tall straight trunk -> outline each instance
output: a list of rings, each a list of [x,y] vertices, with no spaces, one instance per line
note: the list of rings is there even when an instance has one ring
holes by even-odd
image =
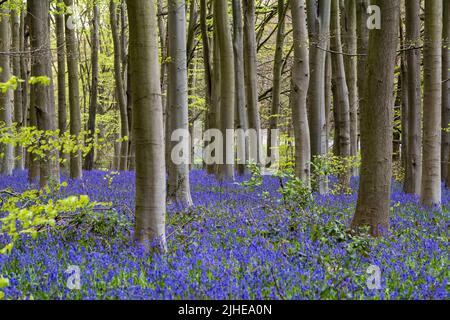
[[[295,139],[295,168],[296,176],[308,185],[310,184],[310,160],[311,154],[310,143],[309,126],[307,112],[307,95],[309,83],[309,58],[307,46],[308,40],[308,35],[306,23],[305,0],[291,0],[291,9],[293,29],[294,53],[294,63],[292,69],[291,96],[290,100],[292,111],[293,123]]]
[[[87,126],[90,133],[88,136],[93,144],[94,140],[96,127],[96,120],[98,97],[98,88],[99,66],[99,21],[100,15],[98,6],[96,3],[93,8],[93,13],[91,35],[91,61],[92,65],[91,76],[91,92],[89,110],[89,117]],[[85,170],[92,170],[94,167],[94,159],[95,151],[93,146],[85,158]]]
[[[168,8],[168,20],[169,50],[168,54],[170,58],[168,65],[168,110],[170,122],[169,124],[169,132],[170,150],[172,153],[180,142],[178,141],[172,141],[172,133],[177,130],[182,130],[187,133],[189,129],[188,110],[188,83],[187,60],[186,23],[185,0],[170,0]],[[181,210],[192,205],[192,200],[190,191],[189,178],[190,140],[187,136],[183,136],[181,141],[182,147],[182,159],[177,159],[177,163],[171,156],[168,166],[168,199],[175,202]]]
[[[165,225],[166,203],[166,178],[164,140],[163,109],[161,98],[160,68],[159,64],[156,14],[155,9],[155,1],[143,0],[127,0],[130,35],[129,51],[131,72],[133,76],[131,81],[133,102],[133,127],[136,146],[136,217],[134,237],[141,243],[149,247],[152,242],[157,241],[161,249],[166,249]]]
[[[443,25],[442,68],[443,91],[442,94],[442,112],[443,122],[442,127],[447,128],[450,126],[450,1],[444,1],[443,16],[444,25]],[[446,169],[443,172],[442,179],[446,180],[446,185],[450,186],[450,146],[450,133],[444,133],[442,152],[443,156],[442,163]]]
[[[120,158],[119,171],[126,171],[128,164],[128,154],[129,140],[128,142],[129,131],[127,111],[127,106],[125,89],[122,74],[122,53],[120,39],[118,30],[117,13],[117,9],[114,0],[110,0],[110,22],[114,47],[114,63],[115,85],[116,98],[119,106],[120,118],[121,137],[123,140],[121,144]]]
[[[257,57],[255,15],[255,0],[243,0],[244,24],[244,71],[245,77],[246,99],[249,129],[256,131],[256,141],[249,141],[249,160],[257,164],[261,163],[262,152],[261,133],[260,115],[258,103],[257,69]]]
[[[394,72],[398,39],[398,28],[399,22],[400,0],[387,1],[381,0],[376,0],[371,3],[379,6],[381,10],[381,19],[382,29],[374,29],[370,31],[370,36],[366,68],[365,90],[365,98],[361,107],[361,143],[362,161],[360,183],[356,212],[350,227],[355,230],[366,226],[370,227],[370,233],[374,236],[380,235],[389,228],[389,221],[392,169],[392,145],[394,90]]]
[[[278,148],[277,142],[272,146],[272,130],[278,129],[278,118],[281,106],[281,83],[282,79],[283,57],[283,50],[285,34],[285,17],[286,13],[284,0],[278,0],[278,22],[276,40],[276,45],[273,70],[273,82],[272,95],[270,121],[267,143],[267,154],[271,161],[268,165],[278,160],[273,156],[277,153],[275,149]],[[278,140],[276,138],[274,142]]]
[[[69,98],[70,120],[70,134],[74,137],[78,138],[81,131],[81,114],[80,105],[79,82],[79,75],[78,66],[79,62],[78,55],[78,43],[73,25],[67,22],[70,18],[70,14],[66,14],[65,27],[66,46],[69,88]],[[75,151],[70,153],[70,177],[73,179],[82,179],[81,151]],[[73,0],[64,0],[66,6],[73,7]]]
[[[33,51],[39,50],[40,52],[32,55],[31,70],[31,76],[37,77],[42,76],[47,76],[52,82],[51,69],[50,40],[49,32],[48,13],[50,8],[49,1],[46,0],[42,1],[32,0],[28,2],[28,13],[30,17],[30,50]],[[31,89],[30,108],[35,113],[37,128],[44,131],[53,130],[53,123],[52,119],[54,111],[52,105],[53,86],[39,83],[32,85]],[[50,182],[57,178],[55,167],[58,166],[52,160],[48,160],[52,157],[52,152],[47,152],[46,156],[40,158],[40,183],[41,187],[46,185]]]
[[[334,122],[339,124],[338,136],[336,137],[339,148],[339,156],[343,158],[348,158],[351,154],[351,137],[350,114],[349,91],[347,86],[347,82],[344,63],[344,58],[342,54],[331,53],[332,66],[333,100],[336,111],[337,118]],[[330,31],[331,35],[330,46],[331,50],[335,52],[342,52],[342,48],[340,27],[339,2],[337,1],[331,1],[331,22]],[[342,187],[349,188],[350,184],[350,171],[341,172],[340,181]]]
[[[357,84],[359,107],[361,110],[361,106],[364,102],[365,94],[366,57],[368,52],[369,30],[367,27],[367,23],[368,17],[367,11],[369,4],[369,0],[357,0],[356,6],[357,26],[357,52],[358,56],[357,61]],[[358,126],[359,128],[360,119],[358,119]]]
[[[234,135],[230,137],[226,131],[234,129],[235,93],[234,63],[233,52],[232,39],[228,15],[228,0],[214,0],[214,23],[217,30],[220,58],[220,70],[214,72],[220,72],[220,127],[223,137],[223,164],[219,165],[219,180],[234,179],[234,148],[228,147],[234,145]]]
[[[9,10],[1,7],[0,12],[0,52],[9,52],[11,48],[11,32],[10,25]],[[12,127],[12,120],[13,105],[12,101],[13,97],[13,93],[12,89],[8,89],[5,93],[0,92],[0,122],[7,127]],[[13,145],[9,144],[0,144],[0,154],[4,153],[0,159],[1,163],[0,169],[0,173],[6,175],[10,175],[13,173],[14,163],[14,154]],[[6,82],[11,79],[10,57],[11,56],[3,54],[0,58],[0,82]]]
[[[406,82],[408,97],[408,144],[406,160],[406,166],[404,190],[406,193],[420,195],[422,169],[422,148],[421,144],[422,134],[422,122],[421,118],[422,110],[421,77],[421,53],[419,48],[406,51],[406,60],[407,69]],[[416,47],[420,47],[420,0],[405,0],[406,14],[406,29],[405,40],[407,46]]]
[[[64,15],[60,11],[55,14],[55,28],[56,32],[57,52],[57,85],[58,95],[57,99],[58,103],[58,128],[62,137],[67,129],[67,109],[66,86],[66,69],[65,40],[65,28]],[[62,160],[61,167],[67,169],[68,155],[61,151],[60,153],[60,157]],[[58,2],[63,3],[65,0],[58,0]]]
[[[18,131],[23,127],[23,116],[22,87],[22,83],[19,82],[17,87],[14,93],[14,121],[16,124]],[[13,52],[20,52],[20,38],[21,34],[20,29],[20,13],[15,10],[11,11],[12,44],[11,48]],[[15,168],[20,170],[24,170],[24,150],[21,145],[17,145],[15,149]],[[19,54],[12,57],[13,74],[20,79],[21,73],[21,63]]]
[[[341,25],[342,51],[351,54],[344,57],[346,80],[349,93],[350,131],[350,155],[354,157],[358,155],[358,109],[359,103],[358,99],[357,76],[357,29],[356,4],[357,0],[341,0],[341,4],[343,4],[343,9],[341,12]]]
[[[331,2],[326,0],[307,0],[307,15],[309,36],[310,48],[310,83],[308,93],[308,104],[311,147],[311,156],[316,157],[325,156],[328,150],[326,135],[327,134],[325,112],[325,73],[326,51],[328,43],[330,23],[330,16]],[[327,192],[327,186],[326,177],[320,177],[317,186],[318,191],[322,194]]]
[[[326,129],[326,145],[329,147],[330,143],[332,124],[332,119],[334,122],[334,116],[332,110],[332,95],[333,97],[332,88],[332,71],[331,54],[329,51],[326,56],[325,73],[325,107]],[[333,153],[338,154],[337,150]],[[337,144],[332,147],[336,148]],[[334,125],[335,129],[338,126]]]
[[[247,131],[248,127],[248,123],[245,96],[245,86],[244,63],[243,38],[243,25],[242,4],[241,0],[233,0],[232,4],[233,6],[233,27],[234,35],[233,40],[235,71],[235,128],[239,130]],[[243,175],[248,174],[248,170],[245,164],[248,157],[248,146],[244,135],[237,135],[237,148],[238,152],[237,156],[238,160],[237,171],[239,175]]]
[[[439,205],[441,202],[441,126],[442,80],[442,36],[443,26],[442,19],[435,17],[442,17],[443,9],[443,2],[439,0],[437,1],[425,1],[425,20],[424,43],[424,59],[423,63],[424,73],[424,98],[423,102],[424,108],[423,115],[424,119],[423,124],[423,163],[421,197],[421,201],[425,206]]]

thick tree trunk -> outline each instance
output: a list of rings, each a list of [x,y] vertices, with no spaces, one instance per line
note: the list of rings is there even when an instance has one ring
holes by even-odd
[[[0,52],[9,52],[11,48],[11,35],[9,11],[8,9],[0,8]],[[0,123],[7,127],[11,127],[13,118],[12,112],[13,112],[13,89],[9,89],[4,93],[0,92]],[[13,174],[14,162],[14,154],[13,145],[7,144],[0,144],[0,155],[3,154],[0,160],[0,174],[9,175]],[[10,80],[11,76],[10,60],[10,56],[4,53],[0,58],[0,82],[4,83]]]
[[[214,72],[220,72],[220,127],[223,138],[223,149],[222,153],[223,159],[223,164],[219,165],[218,170],[218,174],[219,180],[225,180],[234,179],[234,146],[234,135],[230,136],[226,131],[234,129],[235,91],[234,66],[232,39],[228,15],[228,9],[227,0],[214,0],[214,23],[217,30],[218,47],[220,56],[220,70]]]
[[[443,10],[442,1],[425,1],[425,20],[424,43],[424,99],[423,103],[424,107],[423,115],[424,119],[423,124],[423,163],[421,197],[421,201],[425,206],[439,205],[441,202],[441,126],[442,80],[442,36],[443,26],[442,19],[435,17],[442,17]]]
[[[295,168],[296,176],[308,185],[310,184],[310,161],[311,157],[310,140],[306,101],[309,83],[309,59],[307,46],[308,36],[306,23],[305,0],[291,0],[291,9],[293,29],[294,53],[294,62],[292,70],[291,95],[291,103],[295,141]]]
[[[387,1],[381,0],[376,0],[372,3],[381,7],[381,19],[382,29],[371,29],[366,68],[365,97],[361,106],[361,140],[362,162],[358,201],[355,215],[351,224],[352,229],[358,231],[360,227],[369,226],[371,235],[378,236],[389,228],[389,221],[392,169],[392,130],[394,96],[394,72],[397,46],[398,42],[398,31],[400,0]]]
[[[143,0],[127,0],[130,34],[129,52],[131,72],[133,76],[131,81],[133,96],[133,127],[136,144],[136,220],[134,236],[140,243],[148,247],[156,241],[163,250],[166,248],[165,225],[166,203],[166,175],[165,160],[163,115],[161,95],[160,70],[158,52],[157,25],[155,8],[155,1]]]
[[[244,63],[243,38],[243,25],[242,4],[241,0],[233,0],[233,26],[234,36],[233,40],[235,71],[235,129],[240,130],[247,131],[248,127],[248,123],[245,96],[245,86]],[[246,164],[248,157],[248,146],[244,135],[237,135],[237,148],[238,152],[237,156],[238,160],[237,171],[239,175],[244,175],[248,174],[248,170]]]
[[[262,152],[261,133],[260,116],[258,102],[257,69],[256,54],[257,56],[256,38],[255,29],[256,31],[255,20],[255,0],[243,0],[244,24],[244,64],[246,96],[246,100],[248,115],[248,119],[249,129],[256,131],[256,141],[249,141],[249,161],[259,164],[261,163]]]
[[[122,53],[120,39],[118,31],[117,10],[114,0],[110,0],[110,21],[114,47],[114,65],[115,81],[116,97],[119,107],[120,114],[121,134],[122,141],[121,146],[119,170],[122,171],[126,171],[128,166],[128,154],[129,140],[128,142],[129,132],[126,96],[124,84],[121,69],[122,71],[121,61],[122,63]]]
[[[68,22],[72,13],[66,14],[65,25],[66,48],[67,52],[68,79],[69,81],[69,98],[70,120],[70,134],[74,137],[78,138],[81,131],[81,117],[79,88],[78,53],[78,43],[73,25]],[[70,177],[73,179],[78,179],[82,178],[81,151],[78,151],[70,153]],[[66,6],[71,7],[73,6],[73,0],[64,0]]]
[[[406,82],[408,97],[408,136],[405,179],[404,190],[407,193],[420,195],[422,169],[422,160],[421,153],[422,147],[421,143],[422,137],[422,105],[421,82],[421,75],[420,71],[421,65],[421,55],[420,48],[409,50],[405,53],[406,57],[407,73]],[[408,47],[420,47],[420,0],[409,0],[405,1],[406,11],[406,29],[405,40]]]
[[[334,122],[339,124],[338,136],[335,137],[339,146],[339,156],[343,158],[348,158],[351,154],[351,140],[350,117],[349,91],[348,90],[343,55],[334,53],[331,54],[332,66],[333,100],[336,111],[337,118]],[[342,48],[340,28],[339,3],[338,1],[332,1],[331,8],[331,34],[330,47],[333,52],[342,52]],[[350,184],[350,171],[340,173],[340,182],[343,188],[349,188]]]
[[[168,168],[168,199],[175,202],[180,210],[193,205],[190,191],[189,178],[190,140],[186,135],[182,135],[181,142],[177,140],[172,141],[172,138],[179,139],[179,135],[172,137],[175,130],[181,130],[185,133],[189,131],[188,110],[188,84],[187,61],[186,24],[185,0],[169,0],[168,13],[169,54],[170,60],[168,64],[168,110],[170,122],[168,132],[170,136],[168,138],[171,143],[166,147],[170,147],[171,156],[167,164]],[[180,153],[172,154],[176,150],[181,152],[181,159],[174,159],[174,156],[180,157]],[[181,143],[182,145],[181,150],[176,146]]]
[[[98,88],[99,66],[98,55],[99,57],[99,10],[98,5],[94,5],[93,10],[93,14],[91,34],[91,60],[92,66],[91,77],[91,93],[89,110],[88,129],[91,133],[87,136],[91,139],[91,143],[94,143],[95,132],[96,128],[96,120],[98,96]],[[95,151],[93,146],[92,148],[85,158],[85,170],[92,170],[94,167],[94,159]]]
[[[310,55],[310,82],[308,94],[308,104],[311,147],[311,156],[316,157],[325,156],[328,151],[326,135],[327,134],[325,112],[325,73],[326,51],[328,44],[330,21],[330,14],[331,2],[326,0],[320,0],[317,2],[314,0],[307,0],[307,14],[310,48],[309,57]],[[327,192],[327,177],[319,177],[317,185],[318,191],[322,194]]]

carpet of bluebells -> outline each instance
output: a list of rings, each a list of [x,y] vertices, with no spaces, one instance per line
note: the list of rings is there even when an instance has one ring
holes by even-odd
[[[449,263],[450,191],[443,189],[443,209],[426,209],[421,207],[416,197],[403,194],[399,185],[393,184],[391,230],[384,238],[376,239],[349,236],[347,229],[355,208],[356,194],[314,196],[313,202],[296,206],[286,205],[280,191],[280,179],[265,175],[262,185],[250,189],[235,182],[219,182],[202,171],[192,171],[191,176],[191,189],[195,207],[187,212],[178,212],[175,207],[169,205],[167,223],[168,252],[164,254],[147,252],[132,241],[134,197],[134,173],[113,174],[101,171],[86,172],[82,181],[69,181],[63,193],[67,195],[88,195],[92,201],[112,202],[112,210],[100,213],[99,218],[107,219],[110,214],[114,225],[107,233],[78,230],[52,230],[42,233],[36,238],[22,237],[9,255],[0,255],[0,275],[9,278],[10,285],[3,289],[6,299],[446,299],[450,298]],[[0,177],[0,189],[11,188],[17,193],[37,186],[27,184],[27,172],[15,172],[12,177]],[[81,273],[81,290],[71,290],[67,286],[69,266],[79,266]],[[370,266],[377,266],[381,272],[381,288],[374,289],[367,285],[370,275],[367,271]],[[0,235],[0,247],[5,244],[6,238]],[[352,188],[356,189],[357,181],[352,181]]]

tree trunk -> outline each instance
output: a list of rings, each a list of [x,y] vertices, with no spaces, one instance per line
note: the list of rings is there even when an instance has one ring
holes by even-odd
[[[217,29],[218,43],[218,47],[220,55],[220,70],[214,72],[220,72],[220,127],[223,138],[223,150],[222,155],[223,164],[218,165],[219,175],[218,176],[220,180],[230,180],[234,179],[234,146],[234,134],[230,137],[227,131],[234,129],[235,91],[234,64],[232,39],[228,16],[228,9],[227,0],[214,0],[214,24]]]
[[[185,133],[189,132],[188,109],[188,83],[187,60],[186,25],[186,13],[184,0],[174,0],[169,1],[168,12],[168,18],[169,52],[170,61],[168,65],[168,110],[170,122],[168,131],[170,135],[168,138],[171,143],[168,146],[171,153],[178,149],[177,145],[182,144],[180,152],[175,154],[178,158],[181,154],[181,159],[174,159],[174,153],[167,164],[168,168],[168,199],[175,202],[179,209],[187,208],[193,204],[190,191],[189,178],[190,140]],[[183,130],[181,141],[176,140],[172,142],[172,138],[179,139],[178,135],[171,137],[176,130]]]
[[[450,125],[450,1],[444,1],[443,14],[443,19],[444,23],[443,30],[443,44],[442,48],[443,52],[442,61],[442,81],[443,79],[442,106],[443,128],[448,128]],[[446,180],[446,186],[450,186],[450,147],[450,133],[444,133],[443,142],[443,161],[442,165],[447,169],[443,171],[442,179]]]
[[[233,0],[233,26],[234,36],[233,40],[235,71],[235,127],[238,131],[240,129],[245,132],[248,128],[248,123],[245,96],[245,85],[243,39],[243,26],[242,5],[241,0]],[[239,175],[244,175],[248,174],[248,170],[246,164],[248,157],[248,148],[245,137],[246,136],[237,134],[237,149],[238,151],[237,156],[238,160],[237,171]]]
[[[1,7],[0,12],[0,52],[9,52],[11,43],[11,32],[10,25],[9,10]],[[0,91],[0,122],[7,127],[12,127],[13,97],[13,89],[9,89],[4,93]],[[0,169],[0,173],[4,175],[12,175],[14,166],[14,154],[13,145],[9,144],[0,144],[0,155],[3,153],[2,157],[0,157],[1,164]],[[3,54],[0,58],[0,82],[4,83],[10,80],[11,76],[12,76],[10,66],[10,56]],[[2,6],[6,8],[6,5]]]
[[[129,52],[132,77],[131,83],[133,95],[133,127],[136,144],[136,220],[134,236],[140,243],[148,247],[156,241],[160,248],[164,250],[166,246],[165,227],[166,203],[166,176],[164,142],[163,111],[161,97],[160,68],[158,61],[157,25],[155,8],[155,1],[143,0],[127,0],[130,34]]]
[[[331,2],[326,0],[321,0],[317,2],[314,0],[307,0],[307,16],[309,33],[310,51],[310,82],[308,94],[308,104],[311,147],[311,156],[316,157],[325,156],[327,153],[326,136],[325,99],[325,72],[326,52],[328,41],[328,35],[330,24],[330,14]],[[327,177],[319,177],[317,185],[318,191],[322,194],[327,192]]]
[[[366,67],[365,98],[361,107],[361,140],[362,162],[359,192],[356,212],[350,227],[354,230],[359,231],[360,227],[370,227],[370,233],[374,236],[380,235],[389,228],[389,221],[392,169],[392,130],[394,96],[394,72],[398,39],[398,32],[400,0],[387,1],[381,0],[376,0],[372,3],[379,6],[381,10],[381,18],[382,30],[374,29],[370,31],[370,37]]]
[[[243,0],[244,24],[244,69],[245,77],[246,99],[249,129],[254,130],[256,134],[256,141],[249,141],[249,161],[259,164],[261,163],[262,152],[261,133],[260,116],[258,104],[257,70],[257,60],[256,36],[255,32],[256,28],[255,23],[255,0]]]
[[[95,134],[96,126],[96,120],[98,96],[98,88],[99,66],[98,55],[99,57],[99,10],[98,5],[94,5],[93,10],[93,14],[91,34],[91,61],[92,65],[91,78],[91,93],[89,110],[88,129],[91,133],[87,136],[91,139],[90,143],[94,143]],[[85,158],[85,170],[92,170],[94,167],[94,159],[95,151],[93,146],[92,148]]]
[[[409,50],[405,53],[406,57],[407,72],[406,83],[408,95],[408,144],[406,160],[406,166],[404,190],[406,193],[420,195],[422,168],[422,159],[421,155],[422,123],[421,116],[422,112],[421,75],[421,53],[419,48],[413,50]],[[406,12],[406,29],[405,40],[407,46],[416,47],[420,47],[420,0],[405,0]]]
[[[333,100],[336,111],[337,118],[334,122],[339,124],[338,136],[336,137],[339,148],[338,147],[339,152],[338,157],[347,158],[351,155],[351,139],[350,116],[349,89],[348,91],[344,62],[344,58],[342,54],[331,53],[332,66]],[[342,48],[340,26],[339,5],[339,1],[331,1],[331,34],[330,47],[333,52],[342,52]],[[343,188],[350,188],[350,171],[345,171],[340,174],[340,182]]]
[[[110,0],[110,21],[113,40],[114,48],[114,68],[115,80],[116,98],[119,106],[121,130],[121,139],[124,139],[121,143],[120,160],[119,171],[126,171],[128,164],[128,151],[129,143],[128,139],[129,133],[126,98],[125,93],[125,89],[121,70],[122,54],[120,39],[118,31],[117,14],[117,9],[114,0]]]
[[[307,112],[307,106],[306,101],[309,83],[309,59],[307,46],[308,36],[306,23],[305,0],[291,0],[291,9],[293,29],[294,53],[294,63],[292,69],[291,96],[291,103],[295,141],[295,168],[296,176],[308,185],[310,184],[310,162],[311,154],[309,128]]]
[[[424,119],[423,124],[423,163],[421,197],[421,201],[425,206],[440,205],[441,201],[441,126],[442,80],[442,36],[443,26],[442,19],[435,17],[442,17],[443,10],[442,1],[425,1],[425,20],[424,43],[424,59],[423,63],[424,73],[424,99],[423,103],[424,107],[423,115]]]
[[[69,90],[70,127],[70,134],[78,139],[81,131],[81,118],[79,89],[78,52],[78,43],[73,25],[68,22],[72,13],[67,13],[65,21],[65,35],[66,39],[67,61],[68,70]],[[73,179],[82,179],[81,151],[72,151],[70,155],[70,177]],[[64,0],[66,6],[71,7],[73,6],[73,0]]]

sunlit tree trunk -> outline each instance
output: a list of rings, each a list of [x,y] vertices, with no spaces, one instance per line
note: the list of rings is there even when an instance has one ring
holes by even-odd
[[[425,206],[439,205],[441,201],[441,126],[442,80],[442,38],[443,24],[441,19],[436,17],[442,17],[443,8],[441,0],[433,1],[427,0],[425,4],[424,58],[423,65],[424,70],[423,131],[423,163],[421,197],[421,201]]]
[[[9,10],[5,8],[0,8],[0,52],[9,52],[11,48],[11,32],[10,25]],[[11,87],[4,93],[0,91],[0,123],[7,127],[12,127],[13,97],[13,91]],[[13,173],[14,163],[14,154],[13,145],[9,144],[0,144],[0,173],[6,175],[10,175]],[[10,57],[7,53],[0,56],[0,82],[4,83],[10,80],[11,76]],[[1,6],[6,8],[6,5]]]
[[[420,195],[422,168],[422,160],[421,153],[422,147],[421,143],[422,131],[422,123],[421,116],[422,112],[421,75],[420,71],[421,67],[420,34],[420,0],[405,0],[406,16],[406,26],[405,43],[407,47],[417,47],[417,49],[412,49],[405,52],[406,57],[407,71],[406,82],[408,97],[408,137],[404,191],[407,193]]]
[[[79,73],[78,69],[79,65],[78,52],[78,43],[73,23],[70,21],[72,13],[68,12],[66,15],[65,24],[66,49],[67,53],[68,78],[69,82],[69,98],[70,120],[70,134],[74,137],[78,138],[81,131],[81,114],[80,105],[79,82]],[[70,153],[70,177],[73,179],[78,179],[82,178],[81,151],[75,151]],[[73,0],[65,0],[65,5],[69,7],[73,7]]]
[[[372,3],[379,6],[381,10],[381,21],[382,29],[374,29],[370,31],[370,36],[366,66],[365,91],[365,97],[361,106],[361,143],[362,161],[359,192],[356,212],[351,224],[352,230],[357,230],[361,227],[369,227],[372,235],[376,236],[380,235],[389,228],[389,221],[392,169],[392,153],[394,86],[394,72],[398,39],[399,12],[400,0],[387,1],[381,0],[376,0]]]
[[[133,96],[133,127],[136,144],[136,217],[134,237],[142,244],[149,246],[152,242],[157,241],[160,248],[166,249],[165,228],[166,177],[165,160],[163,114],[161,96],[160,69],[158,52],[157,25],[155,7],[155,1],[143,0],[127,0],[130,34],[129,50],[131,71],[133,75],[131,82]]]
[[[308,41],[308,36],[306,23],[305,0],[291,0],[291,9],[293,29],[294,53],[294,59],[292,71],[291,94],[290,100],[292,111],[293,123],[295,139],[295,168],[296,176],[308,185],[310,184],[310,160],[311,156],[309,128],[307,112],[307,106],[306,101],[309,83],[309,58],[307,45]]]
[[[187,60],[186,25],[186,13],[184,0],[170,0],[168,8],[168,45],[170,61],[168,65],[168,110],[170,122],[168,124],[169,128],[168,132],[170,136],[168,138],[171,143],[167,146],[172,153],[181,141],[172,141],[172,133],[177,130],[181,130],[185,133],[189,132],[188,111],[188,83]],[[190,140],[185,134],[181,139],[182,146],[182,159],[173,159],[173,153],[168,164],[168,199],[175,202],[180,209],[188,207],[192,205],[192,200],[190,191],[189,178]],[[173,137],[178,139],[178,136]]]

